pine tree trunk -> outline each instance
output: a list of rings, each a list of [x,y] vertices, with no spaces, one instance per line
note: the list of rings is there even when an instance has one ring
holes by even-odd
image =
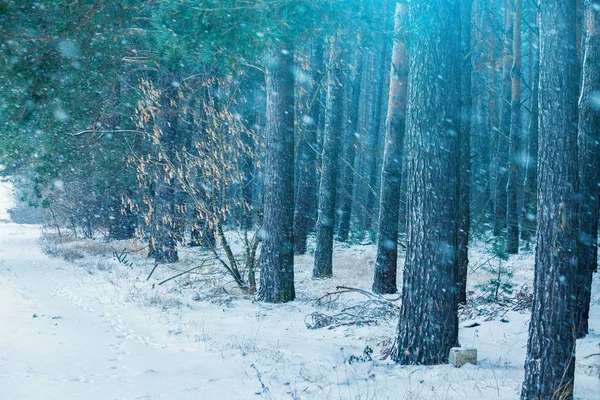
[[[406,134],[407,145],[408,237],[403,283],[401,314],[398,326],[398,335],[392,354],[394,360],[403,364],[439,364],[447,362],[450,348],[458,344],[458,332],[456,276],[458,183],[457,177],[459,142],[457,133],[460,125],[460,0],[412,0],[410,4],[410,24],[419,28],[413,40],[409,67],[408,100]]]
[[[509,149],[509,175],[507,187],[507,254],[518,254],[519,248],[519,218],[522,213],[520,212],[519,201],[521,189],[521,149],[522,135],[521,84],[521,32],[522,10],[522,0],[514,0],[514,24],[512,49],[513,57],[513,64],[511,72],[512,85],[511,108],[511,117]]]
[[[497,133],[497,177],[495,189],[495,209],[494,232],[494,236],[500,236],[506,227],[507,209],[507,196],[509,144],[510,126],[511,128],[511,98],[512,84],[510,71],[512,66],[512,59],[511,54],[513,27],[513,20],[509,5],[509,0],[503,0],[504,24],[504,42],[501,43],[502,49],[502,81],[500,105],[500,127]]]
[[[368,127],[367,146],[365,156],[365,169],[368,186],[366,194],[366,209],[363,215],[364,217],[362,227],[367,232],[372,229],[375,216],[376,200],[375,194],[377,189],[378,179],[378,155],[380,135],[381,117],[381,113],[383,98],[383,88],[386,45],[384,43],[374,56],[373,71],[374,79],[371,86],[373,93],[371,115],[372,125]]]
[[[364,62],[364,56],[361,51],[357,51],[355,55],[354,68],[352,79],[352,84],[351,98],[348,113],[348,122],[343,145],[343,152],[340,169],[340,174],[341,192],[340,199],[338,231],[338,240],[345,243],[349,237],[352,212],[353,195],[355,176],[356,145],[358,134],[358,125],[360,110],[361,87]],[[357,47],[362,47],[361,42],[357,38]]]
[[[492,47],[487,61],[492,67],[487,75],[488,110],[486,121],[486,126],[490,139],[490,148],[488,186],[490,194],[490,213],[494,236],[497,237],[502,233],[502,219],[496,218],[496,203],[502,204],[502,202],[496,200],[496,188],[500,185],[498,172],[499,168],[498,145],[498,139],[500,135],[500,120],[502,97],[501,93],[503,88],[502,63],[502,56],[504,52],[503,42],[504,42],[503,27],[500,31],[496,28],[503,25],[503,15],[499,19],[497,15],[502,15],[501,8],[497,6],[502,4],[504,0],[490,0],[485,24],[487,36],[491,43],[490,47]],[[498,214],[502,214],[500,210]]]
[[[138,215],[132,210],[124,205],[122,200],[124,196],[126,198],[131,198],[132,194],[130,189],[126,189],[121,192],[114,189],[110,192],[108,203],[109,211],[109,219],[108,223],[109,233],[109,238],[116,240],[125,240],[134,238],[138,224]],[[117,81],[115,85],[115,101],[117,106],[121,106],[120,99],[125,97],[124,91],[120,81]],[[117,130],[121,125],[122,121],[120,113],[116,113],[111,119],[112,125],[112,129]],[[123,170],[116,173],[126,176],[126,165],[123,164]],[[121,185],[125,182],[119,181],[119,184]]]
[[[597,270],[598,244],[598,222],[599,214],[598,203],[600,196],[600,106],[597,92],[600,88],[600,19],[600,10],[591,6],[590,1],[585,1],[586,24],[586,35],[584,46],[583,76],[579,108],[578,150],[579,164],[579,193],[580,197],[579,214],[578,273],[578,291],[576,317],[576,331],[577,339],[585,336],[588,332],[588,324],[591,294],[592,275]]]
[[[248,131],[242,132],[241,138],[244,149],[241,156],[240,165],[240,169],[242,173],[241,186],[241,201],[238,207],[240,211],[239,221],[241,229],[246,230],[254,228],[254,211],[253,207],[254,193],[254,185],[255,147],[255,139],[253,136],[257,130],[259,110],[260,110],[260,97],[259,95],[260,87],[264,82],[264,74],[250,67],[246,74],[248,93],[245,109],[246,114]]]
[[[539,105],[539,34],[531,32],[535,29],[530,27],[529,49],[529,53],[531,96],[530,116],[528,130],[528,146],[524,190],[523,198],[524,196],[523,225],[521,231],[521,236],[524,241],[530,241],[536,230],[537,163],[538,145],[539,119],[538,111]],[[531,15],[529,23],[538,31],[539,26],[537,5],[533,5],[529,11]]]
[[[265,162],[264,169],[265,180],[264,185],[263,223],[261,231],[262,246],[258,262],[260,270],[260,288],[257,296],[259,300],[272,303],[292,301],[295,297],[294,278],[294,257],[293,234],[294,204],[294,100],[293,45],[285,42],[271,52],[266,71],[267,107]]]
[[[363,53],[363,73],[361,79],[361,88],[359,102],[358,130],[357,143],[357,148],[359,151],[355,158],[355,169],[353,195],[352,210],[352,217],[350,220],[350,229],[356,240],[362,239],[365,233],[362,224],[365,217],[366,209],[367,187],[365,175],[365,157],[366,139],[368,136],[368,128],[371,124],[371,118],[372,90],[369,89],[370,85],[372,68],[370,66],[372,62],[372,54],[365,50]],[[356,226],[352,230],[353,222]]]
[[[376,293],[396,293],[397,258],[399,214],[402,168],[406,115],[407,78],[408,74],[408,53],[405,40],[394,39],[391,68],[386,126],[386,138],[381,183],[377,249],[377,255],[372,290]],[[407,21],[408,9],[405,4],[396,3],[394,32],[400,32],[403,28]]]
[[[300,121],[301,133],[298,149],[298,187],[294,217],[294,250],[296,254],[304,254],[306,250],[308,232],[314,227],[310,226],[314,219],[311,215],[317,201],[316,187],[317,133],[319,122],[323,113],[319,97],[323,76],[323,46],[319,39],[311,48],[311,57],[310,62],[311,68],[310,81],[308,85],[306,110],[307,114],[302,116]]]
[[[468,265],[469,261],[468,256],[470,225],[470,189],[471,147],[470,148],[472,117],[472,70],[471,45],[471,22],[472,0],[461,0],[460,16],[461,20],[461,53],[462,57],[461,80],[461,109],[459,139],[459,151],[458,180],[459,184],[458,219],[458,230],[457,239],[458,243],[457,268],[458,301],[461,305],[466,303],[466,292]]]
[[[489,67],[493,62],[494,52],[482,50],[482,44],[491,41],[491,25],[490,11],[487,0],[478,0],[473,3],[473,49],[473,97],[476,101],[473,118],[474,120],[471,133],[472,153],[471,180],[472,210],[476,220],[481,223],[489,213],[489,210],[493,204],[493,186],[491,185],[492,137],[491,115],[495,115],[493,103],[497,97],[492,93],[494,88],[494,69]]]
[[[339,39],[334,39],[331,44],[330,53],[330,63],[327,81],[327,94],[325,116],[325,126],[323,143],[321,177],[317,225],[317,236],[313,274],[313,278],[324,278],[331,277],[333,273],[332,261],[333,251],[333,243],[335,216],[335,205],[337,185],[338,165],[338,149],[343,123],[343,87],[338,80],[341,76],[341,69],[338,51]]]
[[[577,119],[577,92],[576,15],[575,0],[546,0],[540,3],[541,24],[540,38],[541,48],[540,60],[539,103],[540,123],[538,173],[538,220],[533,303],[525,365],[525,378],[521,396],[522,400],[537,399],[572,399],[575,358],[574,316],[575,312],[577,249],[577,207],[575,198],[577,174],[577,128],[574,123]]]

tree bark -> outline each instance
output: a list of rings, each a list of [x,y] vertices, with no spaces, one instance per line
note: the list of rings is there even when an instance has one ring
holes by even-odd
[[[373,292],[382,294],[387,293],[396,293],[397,289],[396,285],[399,212],[406,114],[406,106],[408,67],[408,53],[405,39],[401,40],[396,38],[393,45],[386,126],[386,139],[381,183],[378,234],[376,263],[372,288]],[[397,35],[405,28],[408,8],[405,4],[397,3],[395,13],[395,24],[394,30]]]
[[[511,118],[509,148],[509,175],[507,187],[507,254],[518,254],[519,250],[519,218],[521,214],[519,204],[519,200],[521,193],[521,152],[522,134],[521,83],[521,42],[522,0],[514,0],[514,6],[513,41],[512,45],[513,61],[511,73],[512,84],[511,109]]]
[[[373,59],[373,81],[371,85],[372,95],[372,100],[371,117],[372,125],[368,127],[367,140],[365,152],[365,169],[368,186],[366,193],[366,199],[364,216],[362,225],[362,229],[367,232],[371,231],[375,217],[376,199],[376,194],[379,173],[378,162],[381,121],[385,67],[385,60],[387,53],[387,38],[376,50]]]
[[[343,87],[338,80],[341,76],[341,61],[338,52],[339,40],[333,38],[330,49],[330,63],[327,81],[327,92],[324,136],[323,140],[322,163],[317,224],[317,236],[313,274],[313,278],[324,278],[331,277],[333,273],[332,261],[335,214],[335,205],[337,185],[338,165],[338,154],[339,140],[343,124]]]
[[[575,313],[577,249],[577,207],[575,199],[577,172],[577,101],[576,6],[575,0],[544,0],[541,4],[539,107],[540,119],[538,171],[538,221],[535,263],[534,294],[525,367],[525,378],[521,395],[522,400],[537,399],[572,399],[575,359],[574,317]]]
[[[317,202],[316,184],[317,178],[316,168],[317,156],[317,131],[323,112],[319,97],[323,78],[323,46],[320,40],[311,46],[311,69],[308,87],[307,99],[307,114],[302,116],[300,123],[301,129],[301,135],[298,148],[298,187],[294,219],[294,250],[296,254],[304,254],[306,250],[308,233],[314,223],[313,211]]]
[[[246,104],[244,108],[247,122],[247,129],[241,135],[241,139],[243,146],[240,162],[240,169],[242,174],[241,181],[241,200],[238,207],[240,214],[238,219],[241,229],[248,230],[254,228],[254,210],[253,206],[254,196],[254,172],[256,152],[255,136],[258,130],[258,120],[261,107],[260,96],[260,87],[264,82],[264,74],[253,68],[248,68],[246,75],[247,82],[246,86],[248,91]]]
[[[352,79],[352,90],[350,103],[348,113],[348,122],[343,145],[343,152],[340,171],[341,194],[340,199],[338,231],[338,241],[345,242],[348,240],[350,231],[355,176],[356,144],[358,135],[358,125],[360,110],[361,87],[364,62],[364,55],[360,50],[355,53],[354,69]],[[362,46],[361,41],[357,39],[357,48]]]
[[[461,76],[461,111],[459,135],[459,150],[458,173],[459,190],[458,213],[458,232],[457,237],[458,243],[457,266],[458,303],[466,304],[466,292],[468,265],[469,261],[468,256],[470,225],[470,190],[471,148],[470,144],[471,138],[472,114],[472,74],[471,41],[471,22],[472,0],[461,0],[460,18],[461,22],[461,57],[462,61]]]
[[[459,146],[458,133],[460,122],[460,0],[412,0],[410,4],[410,25],[419,28],[413,40],[409,65],[408,101],[406,133],[407,137],[408,238],[403,283],[401,313],[392,358],[401,364],[438,364],[447,362],[450,348],[458,344],[457,293],[456,281],[458,181],[456,175]]]
[[[496,150],[497,166],[497,178],[495,188],[495,207],[494,236],[501,236],[506,227],[507,207],[507,191],[508,175],[509,139],[511,123],[511,96],[512,86],[510,70],[512,66],[511,47],[511,43],[513,31],[513,23],[512,14],[509,10],[509,0],[503,0],[504,24],[504,42],[500,42],[502,49],[502,85],[500,103],[500,127],[497,133],[497,146]]]
[[[598,61],[600,57],[600,10],[591,6],[590,1],[586,1],[584,6],[586,17],[586,36],[584,44],[583,78],[579,103],[578,148],[579,168],[579,232],[578,255],[578,290],[576,318],[576,332],[577,338],[584,337],[588,332],[588,324],[593,273],[597,270],[598,244],[598,221],[599,215],[598,202],[600,198],[600,98],[600,67]]]
[[[272,51],[266,69],[267,107],[265,162],[264,169],[264,190],[263,223],[261,231],[262,246],[258,262],[260,270],[260,288],[257,296],[259,300],[272,303],[277,303],[291,301],[295,299],[294,273],[293,221],[294,217],[294,100],[293,45],[284,41],[280,46]]]
[[[534,234],[536,229],[536,217],[537,171],[538,142],[539,122],[539,50],[539,23],[538,18],[537,5],[533,5],[529,11],[532,15],[530,22],[529,55],[531,95],[530,108],[530,116],[528,130],[528,147],[524,189],[523,198],[524,196],[523,222],[521,230],[521,236],[524,241],[529,241]]]

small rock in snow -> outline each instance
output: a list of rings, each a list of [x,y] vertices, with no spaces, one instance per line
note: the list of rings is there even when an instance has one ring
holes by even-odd
[[[456,367],[460,367],[467,363],[476,364],[477,362],[477,349],[468,347],[455,347],[450,350],[449,359],[450,364]]]

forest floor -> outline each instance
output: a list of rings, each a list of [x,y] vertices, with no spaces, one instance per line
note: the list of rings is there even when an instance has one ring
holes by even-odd
[[[492,302],[484,301],[477,286],[492,279],[497,261],[482,242],[471,249],[470,303],[461,313],[460,344],[478,348],[479,364],[455,368],[449,365],[400,367],[386,359],[394,333],[399,296],[375,297],[357,291],[322,297],[340,286],[370,290],[375,251],[372,245],[335,246],[334,279],[315,281],[311,279],[312,255],[296,256],[297,301],[281,305],[263,304],[237,292],[218,269],[207,268],[159,286],[160,281],[199,263],[204,254],[199,250],[186,248],[181,251],[181,263],[159,267],[150,280],[145,281],[153,263],[135,252],[136,243],[58,238],[55,234],[43,234],[41,227],[0,221],[0,400],[43,399],[289,399],[515,399],[519,396],[526,347],[530,294],[525,285],[531,287],[533,263],[531,251],[511,258],[506,266],[514,271],[515,292]],[[598,399],[600,380],[600,276],[595,275],[590,335],[577,342],[575,394],[576,399]],[[310,330],[313,315],[330,326]],[[113,255],[127,249],[127,262]]]

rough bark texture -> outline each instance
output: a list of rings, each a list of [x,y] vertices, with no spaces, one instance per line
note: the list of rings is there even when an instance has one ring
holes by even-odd
[[[517,254],[519,250],[519,218],[521,214],[519,204],[519,200],[522,182],[521,177],[520,157],[522,157],[521,149],[522,135],[521,82],[521,31],[522,9],[522,0],[514,0],[514,6],[513,41],[512,45],[513,61],[511,73],[512,84],[511,109],[511,118],[509,148],[509,174],[507,188],[507,254]]]
[[[263,223],[261,231],[262,246],[258,263],[260,270],[260,288],[257,296],[259,300],[274,303],[291,301],[295,299],[294,274],[293,223],[294,215],[294,85],[292,44],[283,43],[280,48],[274,49],[266,69],[267,107],[265,162],[264,169],[264,200]]]
[[[575,195],[577,174],[576,166],[577,152],[577,99],[576,8],[575,0],[546,0],[540,3],[541,24],[540,38],[541,48],[540,60],[539,103],[540,122],[538,172],[538,221],[535,263],[534,294],[525,367],[525,378],[521,396],[522,400],[537,399],[571,399],[574,375],[575,353],[574,319],[576,288],[577,242],[577,224]]]
[[[338,224],[338,240],[345,243],[349,237],[352,212],[353,195],[355,176],[356,145],[358,134],[358,125],[360,110],[360,102],[362,77],[363,73],[364,57],[362,52],[358,51],[355,55],[354,69],[352,79],[352,92],[348,112],[348,120],[343,146],[343,152],[340,169],[340,175],[341,191]],[[359,46],[361,46],[360,40],[357,40]]]
[[[490,187],[491,128],[492,101],[497,97],[492,95],[493,83],[493,70],[489,67],[493,53],[484,49],[482,43],[491,42],[490,37],[491,24],[490,11],[486,0],[477,0],[473,2],[472,22],[472,57],[473,75],[472,96],[475,100],[473,112],[473,123],[471,133],[471,185],[470,189],[471,195],[471,208],[476,211],[473,216],[475,222],[479,222],[489,214],[489,210],[494,203],[490,200],[493,192]]]
[[[337,39],[331,43],[330,58],[330,65],[327,80],[327,91],[325,125],[323,143],[322,162],[317,225],[317,237],[313,273],[313,277],[318,278],[331,277],[333,273],[332,262],[334,228],[335,218],[335,206],[338,169],[338,146],[342,128],[343,108],[343,88],[338,80],[340,76],[340,62],[337,52]]]
[[[373,59],[373,75],[374,79],[371,85],[372,94],[371,125],[367,127],[368,131],[365,153],[365,173],[368,184],[363,222],[361,228],[368,232],[372,229],[376,215],[375,210],[377,206],[376,201],[376,191],[379,175],[378,162],[382,107],[383,99],[383,92],[386,60],[388,44],[387,46],[387,39],[378,47]]]
[[[396,39],[393,46],[386,126],[386,139],[381,183],[378,234],[377,249],[377,255],[372,290],[376,293],[395,293],[397,289],[396,282],[398,250],[398,231],[401,181],[406,115],[407,78],[408,74],[408,55],[405,40]],[[397,2],[395,14],[395,32],[400,32],[406,23],[408,6]]]
[[[471,45],[471,22],[472,0],[461,0],[460,18],[461,22],[461,56],[462,60],[461,77],[461,110],[459,136],[459,150],[458,173],[459,188],[458,215],[458,237],[457,269],[458,302],[462,304],[466,303],[466,291],[468,264],[469,263],[468,254],[470,226],[470,189],[471,147],[470,148],[472,117],[472,70]]]
[[[401,314],[398,326],[398,335],[392,354],[393,359],[403,364],[438,364],[447,362],[450,348],[458,344],[457,295],[456,284],[457,224],[456,219],[458,187],[457,174],[458,134],[460,114],[460,35],[459,0],[412,0],[410,4],[410,24],[419,28],[411,48],[406,135],[407,144],[408,238],[403,282]]]
[[[512,58],[511,43],[513,31],[513,24],[512,13],[509,11],[508,0],[504,0],[503,4],[504,18],[504,43],[501,44],[502,48],[502,80],[500,104],[500,126],[497,135],[496,160],[497,176],[495,187],[495,198],[494,202],[495,206],[494,233],[495,236],[500,236],[506,227],[507,203],[508,165],[509,139],[511,123],[511,95],[512,87],[511,76]]]
[[[580,206],[579,211],[578,277],[578,285],[576,334],[579,339],[587,334],[591,293],[592,275],[597,268],[598,246],[598,220],[599,216],[598,203],[600,196],[600,67],[600,10],[592,8],[588,0],[585,4],[586,18],[586,38],[584,46],[584,53],[582,90],[579,102],[579,118],[578,141]]]
[[[256,134],[258,130],[258,117],[262,107],[261,106],[260,86],[264,83],[264,74],[253,68],[249,68],[246,74],[247,86],[248,93],[246,96],[245,113],[249,130],[242,132],[241,140],[244,147],[244,151],[240,160],[240,169],[242,173],[241,186],[241,204],[237,207],[239,210],[239,224],[241,229],[246,230],[250,229],[254,227],[254,207],[253,209],[255,172],[254,170],[256,153],[255,148]]]
[[[528,130],[529,135],[528,140],[527,159],[523,199],[524,204],[521,234],[522,239],[528,241],[533,237],[536,229],[536,214],[537,203],[536,199],[537,193],[537,162],[538,146],[539,116],[538,114],[539,104],[539,35],[536,33],[539,26],[538,20],[537,5],[532,5],[530,11],[530,18],[529,22],[535,29],[531,28],[529,36],[529,56],[531,93],[530,110],[530,116]]]
[[[298,186],[294,219],[294,250],[296,254],[304,254],[306,250],[308,232],[313,229],[314,220],[313,213],[317,200],[316,187],[317,175],[316,171],[317,151],[317,131],[323,112],[319,97],[323,76],[323,47],[321,42],[317,41],[311,48],[311,72],[308,85],[306,110],[307,114],[302,116],[300,123],[301,128],[298,149]]]

